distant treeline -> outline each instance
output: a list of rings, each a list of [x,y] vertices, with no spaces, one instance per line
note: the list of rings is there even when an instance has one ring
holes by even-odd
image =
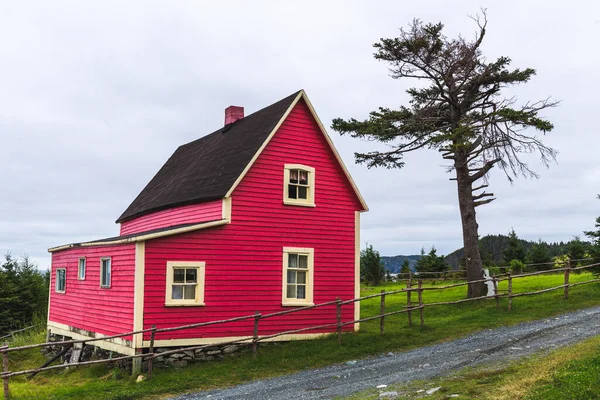
[[[45,322],[46,318],[49,286],[49,271],[40,272],[36,264],[31,262],[27,256],[20,259],[15,258],[8,252],[0,266],[0,336],[21,328],[40,322]]]
[[[594,242],[582,241],[578,236],[569,241],[549,243],[541,240],[536,242],[520,239],[513,230],[509,235],[488,235],[481,238],[479,244],[483,263],[485,267],[506,266],[514,259],[519,260],[526,264],[543,263],[549,262],[556,258],[569,256],[573,259],[585,258],[594,255]],[[385,256],[381,257],[385,269],[393,273],[400,272],[403,264],[407,259],[412,272],[416,271],[419,258],[429,254],[423,253],[419,255],[411,255]],[[461,248],[445,256],[444,260],[451,270],[456,270],[464,267],[464,250]]]
[[[520,239],[513,230],[509,235],[488,235],[481,238],[479,244],[482,259],[484,266],[507,266],[512,259],[518,259],[528,264],[550,262],[554,257],[559,257],[573,253],[571,259],[585,258],[587,250],[591,246],[590,242],[582,241],[579,237],[575,237],[571,240],[566,242],[556,242],[550,243],[540,240],[536,242]],[[457,269],[464,264],[464,250],[461,248],[447,255],[445,259],[452,269]]]

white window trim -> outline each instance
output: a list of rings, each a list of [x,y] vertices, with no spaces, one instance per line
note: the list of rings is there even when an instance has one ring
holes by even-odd
[[[66,280],[67,282],[66,268],[57,268],[55,271],[55,293],[62,293],[62,294],[66,293]],[[58,290],[58,271],[64,271],[64,290]]]
[[[315,168],[300,164],[284,164],[284,174],[283,197],[283,203],[287,205],[303,206],[308,207],[315,207]],[[290,175],[290,170],[297,169],[304,170],[309,172],[308,187],[309,185],[308,195],[308,199],[290,199],[288,196],[288,187]]]
[[[166,271],[165,306],[205,306],[204,299],[205,273],[205,262],[168,261]],[[195,299],[172,299],[173,271],[176,268],[197,268],[197,277],[196,294]]]
[[[85,280],[86,276],[87,262],[86,257],[80,257],[78,260],[78,268],[77,272],[78,280],[82,280],[81,281]],[[83,259],[83,278],[81,275],[81,262]]]
[[[105,289],[109,289],[111,288],[112,280],[112,261],[111,257],[101,257],[100,260],[100,288]],[[102,275],[103,277],[102,270],[102,265],[104,260],[108,260],[109,261],[108,265],[109,275],[109,280],[108,285],[103,285],[102,282]]]
[[[282,281],[282,306],[305,306],[314,305],[313,295],[314,281],[314,248],[283,247],[283,258]],[[288,255],[291,253],[303,254],[308,255],[308,265],[306,289],[306,299],[291,299],[287,298],[287,281]]]

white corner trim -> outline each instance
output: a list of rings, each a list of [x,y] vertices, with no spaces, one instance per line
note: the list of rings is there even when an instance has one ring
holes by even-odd
[[[361,293],[360,292],[360,221],[361,213],[357,211],[355,213],[355,279],[355,298],[359,298]],[[360,301],[357,301],[353,303],[354,305],[354,320],[360,320]],[[354,331],[359,331],[360,327],[360,323],[354,323]]]
[[[136,242],[135,257],[134,293],[134,306],[133,327],[133,331],[143,330],[144,310],[144,296],[145,284],[144,280],[145,274],[145,242]],[[136,334],[133,338],[133,348],[142,348],[143,334]]]
[[[230,197],[224,197],[222,200],[222,220],[226,220],[230,223],[231,222],[232,206],[232,198]]]

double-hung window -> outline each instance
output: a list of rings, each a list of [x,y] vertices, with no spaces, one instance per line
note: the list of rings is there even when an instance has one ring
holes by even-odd
[[[81,280],[85,280],[86,272],[86,258],[79,258],[78,263],[78,279]]]
[[[58,268],[60,269],[56,269],[55,282],[55,292],[60,293],[65,293],[66,289],[66,269],[62,268]]]
[[[100,272],[101,288],[110,288],[111,286],[111,258],[106,257],[108,258],[101,258],[100,261]]]
[[[170,306],[204,306],[204,300],[205,262],[180,262],[168,261],[167,266],[165,305]]]
[[[283,252],[283,277],[282,300],[282,305],[287,306],[304,306],[313,304],[313,286],[314,264],[314,250],[311,248],[306,248],[284,247]]]
[[[314,199],[315,187],[315,169],[308,166],[297,164],[285,164],[284,169],[284,204],[314,207],[315,205]]]

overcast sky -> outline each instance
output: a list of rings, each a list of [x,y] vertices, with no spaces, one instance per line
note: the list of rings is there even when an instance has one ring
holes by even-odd
[[[390,79],[385,64],[374,61],[372,44],[383,37],[393,37],[414,18],[446,24],[446,35],[472,37],[476,28],[468,16],[487,6],[490,26],[483,47],[486,57],[511,56],[514,67],[533,67],[539,72],[531,82],[514,91],[522,101],[551,97],[562,101],[560,107],[543,112],[555,125],[546,142],[560,151],[557,164],[546,170],[533,159],[541,180],[517,180],[512,187],[498,170],[491,174],[491,188],[498,198],[494,203],[478,208],[480,235],[508,232],[512,226],[523,239],[564,240],[591,228],[600,211],[600,177],[598,124],[600,77],[600,3],[596,1],[441,1],[261,1],[164,1],[0,2],[0,251],[30,256],[44,269],[51,263],[47,247],[111,236],[119,232],[114,222],[176,148],[222,126],[224,109],[231,104],[245,106],[246,115],[304,88],[327,128],[335,117],[362,118],[379,106],[396,107],[407,102],[406,89],[416,83]],[[370,170],[354,164],[353,152],[371,146],[328,130],[371,210],[363,216],[362,241],[372,244],[384,255],[413,254],[434,244],[443,255],[463,246],[456,190],[438,152],[425,150],[407,156],[404,170]]]

